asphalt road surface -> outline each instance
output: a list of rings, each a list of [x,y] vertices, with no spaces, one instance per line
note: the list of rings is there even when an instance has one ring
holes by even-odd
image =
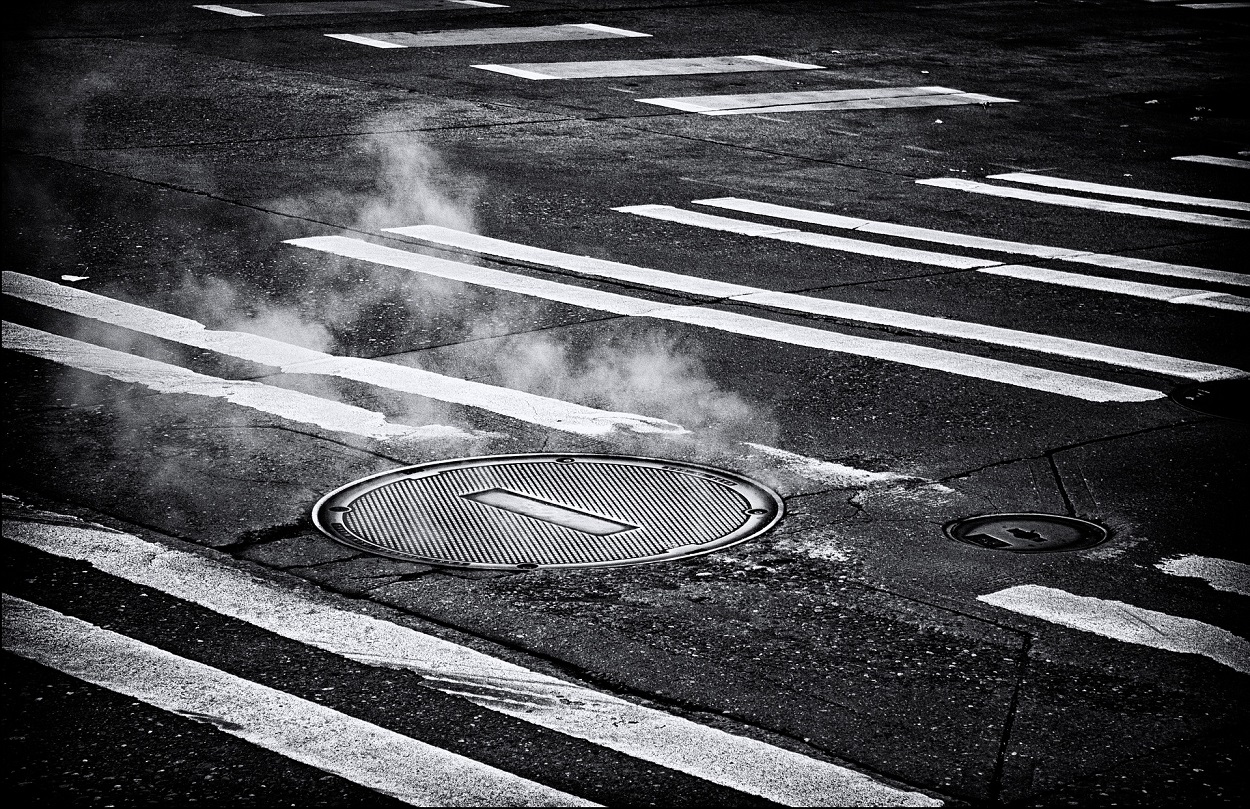
[[[4,627],[7,801],[46,806],[737,805],[1244,805],[1248,746],[1247,563],[1250,161],[1245,59],[1250,4],[1090,0],[735,2],[381,0],[196,6],[169,0],[30,3],[5,26]],[[785,515],[744,542],[641,566],[463,568],[331,539],[313,524],[313,504],[345,484],[402,466],[531,453],[585,470],[597,455],[660,459],[666,495],[643,500],[713,523],[695,492],[737,485],[682,463],[742,475],[778,493]],[[599,479],[579,492],[489,486],[455,507],[599,549],[636,530],[636,497]],[[949,538],[952,521],[995,513],[1076,517],[1109,534],[1101,544],[1049,547],[1065,530],[1028,516]],[[455,541],[489,544],[491,531],[473,522]]]

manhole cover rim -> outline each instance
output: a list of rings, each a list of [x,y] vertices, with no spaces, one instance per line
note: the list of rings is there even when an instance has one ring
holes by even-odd
[[[947,538],[962,545],[983,550],[1029,555],[1034,554],[1059,553],[1086,550],[1103,544],[1111,538],[1111,531],[1107,527],[1088,519],[1066,515],[1036,512],[1006,512],[1000,513],[973,515],[952,520],[943,525],[943,531]],[[1087,537],[1078,542],[1064,546],[1033,548],[990,548],[968,540],[956,533],[957,528],[964,526],[970,531],[984,524],[996,520],[1032,520],[1062,524],[1080,529],[1084,533],[1093,533],[1093,537]]]
[[[781,496],[769,487],[741,473],[690,462],[661,458],[594,453],[559,453],[545,452],[471,457],[434,461],[386,470],[348,483],[326,494],[314,504],[311,515],[314,526],[326,536],[356,550],[391,559],[451,568],[479,570],[580,569],[644,565],[698,557],[737,545],[767,533],[785,516],[785,505]],[[729,486],[748,503],[747,518],[740,526],[722,537],[694,546],[679,546],[664,553],[632,558],[590,562],[523,564],[476,562],[421,555],[387,548],[359,537],[339,520],[327,517],[331,508],[345,503],[349,504],[369,493],[399,480],[432,476],[444,471],[548,460],[558,462],[562,459],[567,463],[594,462],[625,466],[662,469],[687,474]]]

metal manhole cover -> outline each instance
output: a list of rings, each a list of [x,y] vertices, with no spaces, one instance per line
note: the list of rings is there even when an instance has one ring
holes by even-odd
[[[366,552],[433,565],[493,569],[582,568],[668,561],[711,552],[760,535],[781,520],[784,505],[776,492],[734,473],[691,464],[653,459],[591,454],[531,454],[464,459],[396,469],[351,483],[323,497],[313,509],[313,521],[321,531],[341,542]]]
[[[1187,385],[1177,389],[1171,394],[1171,398],[1179,404],[1188,408],[1205,414],[1245,421],[1250,420],[1250,379],[1233,379]]]
[[[1098,524],[1084,520],[1059,515],[1024,513],[983,515],[956,520],[944,526],[945,533],[954,540],[985,549],[1022,553],[1042,553],[1080,550],[1098,545],[1107,539],[1108,531]]]

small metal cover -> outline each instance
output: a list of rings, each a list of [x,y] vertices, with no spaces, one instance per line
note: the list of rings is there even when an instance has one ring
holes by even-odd
[[[1202,413],[1237,420],[1250,421],[1250,379],[1243,378],[1193,384],[1180,387],[1171,394],[1172,399],[1183,406]]]
[[[983,515],[956,520],[944,526],[945,533],[954,540],[981,548],[1019,553],[1043,553],[1080,550],[1098,545],[1107,539],[1109,531],[1096,523],[1071,517],[1048,514],[1016,513]]]
[[[312,510],[315,526],[337,541],[370,553],[432,565],[484,569],[581,568],[663,562],[704,554],[757,537],[780,521],[784,508],[780,497],[767,487],[735,473],[692,464],[655,459],[591,454],[528,454],[461,459],[396,469],[351,483],[323,497]]]

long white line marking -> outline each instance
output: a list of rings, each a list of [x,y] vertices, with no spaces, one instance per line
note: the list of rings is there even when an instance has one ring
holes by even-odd
[[[984,103],[1015,103],[1014,100],[964,92],[950,88],[918,86],[914,87],[894,87],[802,92],[696,96],[636,99],[640,102],[707,115],[756,114],[775,112],[824,111],[896,108]]]
[[[694,212],[665,205],[635,205],[617,207],[612,210],[675,223],[751,236],[804,244],[818,247],[915,263],[959,269],[972,269],[995,265],[1001,262],[852,239],[811,232]]]
[[[329,37],[379,47],[402,48],[443,47],[473,45],[588,40],[629,37],[648,37],[652,35],[591,24],[563,24],[546,26],[489,28],[483,29],[459,29],[416,33],[398,32],[367,33],[358,35],[344,34],[325,34]]]
[[[1250,565],[1221,559],[1190,555],[1184,555],[1158,563],[1154,566],[1166,573],[1181,577],[1194,577],[1204,579],[1212,588],[1245,596],[1250,596]]]
[[[776,70],[814,70],[825,69],[819,65],[791,62],[759,56],[725,56],[684,58],[536,63],[492,64],[478,64],[471,67],[537,80],[697,74]]]
[[[1201,10],[1212,10],[1231,9],[1250,8],[1250,3],[1240,2],[1232,2],[1228,3],[1205,3],[1179,4],[1178,7]]]
[[[1206,155],[1184,155],[1171,158],[1172,160],[1208,164],[1226,167],[1250,169],[1250,161],[1233,158],[1222,157]]]
[[[345,237],[331,236],[289,240],[290,244],[351,258],[627,316],[644,317],[683,323],[750,337],[838,353],[857,355],[1099,402],[1141,402],[1164,397],[1159,391],[907,343],[865,338],[701,307],[669,305],[426,256]]]
[[[747,114],[822,111],[839,111],[914,108],[979,104],[986,105],[993,103],[1017,103],[1016,100],[971,93],[958,93],[956,94],[871,99],[848,101],[811,103],[766,107],[733,109],[703,112],[704,115],[717,116]]]
[[[1021,614],[1117,640],[1169,651],[1202,655],[1242,673],[1250,674],[1250,642],[1226,630],[1194,619],[1183,618],[1117,601],[1077,595],[1058,589],[1036,585],[1020,585],[977,597],[980,601]]]
[[[222,732],[415,806],[595,806],[599,805],[311,702],[259,684],[16,597],[3,594],[3,646],[8,651],[74,677],[174,713],[204,716]]]
[[[192,7],[240,17],[259,17],[264,15],[259,13],[218,5],[195,5]]]
[[[1050,259],[1160,275],[1250,287],[1250,275],[1141,259],[990,238],[851,217],[739,198],[721,198],[694,200],[694,204],[831,227],[949,245]]]
[[[139,385],[163,394],[182,394],[223,399],[236,405],[304,424],[310,424],[327,430],[380,440],[407,439],[473,439],[474,435],[458,428],[441,425],[415,427],[389,422],[381,413],[319,397],[256,382],[228,380],[201,374],[180,367],[15,324],[4,322],[3,327],[3,348],[123,382]]]
[[[1177,221],[1188,223],[1240,229],[1250,229],[1250,219],[1243,219],[1144,206],[1126,203],[1047,193],[988,184],[974,181],[943,177],[915,181],[919,184],[948,188],[987,195],[1049,204]]]
[[[430,688],[462,695],[482,707],[702,779],[787,805],[802,806],[938,806],[942,803],[917,792],[894,788],[850,769],[716,729],[540,673],[415,630],[307,598],[290,589],[196,554],[174,550],[122,533],[65,526],[6,521],[5,537],[58,556],[86,561],[105,572],[197,604],[302,643],[370,665],[408,669],[419,673]]]
[[[995,179],[1009,182],[1112,196],[1142,199],[1159,202],[1204,207],[1214,207],[1240,211],[1250,211],[1250,203],[1233,200],[1218,199],[1171,193],[1081,181],[1024,172],[1015,172],[990,175],[986,179]]]
[[[1091,276],[1022,265],[1003,265],[979,269],[978,272],[1064,286],[1163,301],[1168,303],[1193,305],[1238,312],[1250,312],[1250,298],[1222,293],[1157,285],[1096,276]]]
[[[278,368],[283,373],[329,375],[459,405],[475,407],[541,426],[584,435],[602,436],[619,429],[639,433],[681,435],[689,433],[686,429],[658,418],[606,411],[479,382],[450,377],[415,368],[370,359],[335,356],[245,332],[212,331],[195,321],[6,270],[3,275],[5,294],[59,310],[171,341]]]
[[[1247,372],[1222,366],[1057,337],[844,302],[727,283],[556,252],[436,226],[410,226],[386,230],[436,245],[441,245],[478,254],[521,261],[535,265],[673,291],[756,304],[764,306],[955,337],[1132,368],[1177,377],[1202,381],[1250,376]]]

